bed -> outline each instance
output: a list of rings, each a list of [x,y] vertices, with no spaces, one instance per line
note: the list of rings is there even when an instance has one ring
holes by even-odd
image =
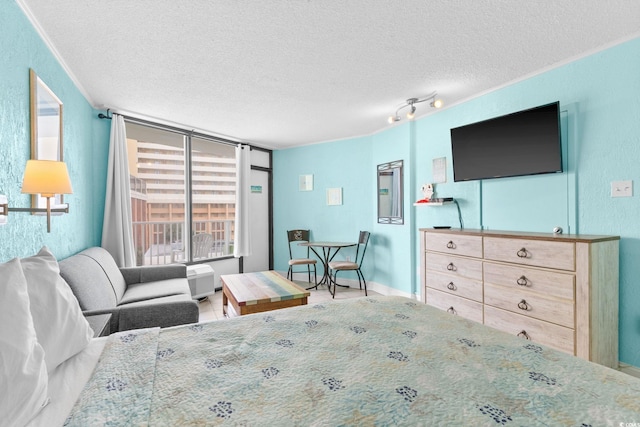
[[[158,426],[201,425],[535,425],[598,426],[640,422],[640,380],[624,374],[457,317],[404,297],[366,297],[279,310],[209,323],[122,332],[92,343],[88,348],[94,355],[87,358],[84,351],[58,367],[74,378],[75,368],[89,381],[59,395],[50,387],[51,407],[56,406],[57,416],[45,409],[31,425],[51,425],[52,419],[67,426],[121,425]],[[68,368],[77,357],[85,357],[88,363]]]

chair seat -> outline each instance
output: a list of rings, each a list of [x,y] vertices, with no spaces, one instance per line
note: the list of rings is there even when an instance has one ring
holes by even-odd
[[[333,270],[357,270],[359,265],[354,262],[348,261],[333,261],[329,263],[329,268]]]
[[[295,259],[289,260],[288,265],[301,265],[312,264],[316,264],[317,260],[313,259],[303,258],[299,258],[301,259]]]

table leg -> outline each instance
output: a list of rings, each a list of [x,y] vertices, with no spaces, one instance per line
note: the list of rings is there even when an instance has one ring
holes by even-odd
[[[318,283],[318,285],[327,285],[329,292],[331,292],[331,285],[343,287],[348,288],[348,286],[339,284],[334,281],[331,277],[329,268],[329,264],[334,258],[337,254],[341,248],[339,247],[335,248],[335,251],[332,255],[331,251],[332,247],[322,247],[322,256],[312,246],[311,249],[318,258],[319,258],[323,265],[323,270],[324,268],[322,279]]]
[[[223,316],[228,317],[227,308],[228,304],[228,300],[226,286],[223,288],[222,301]]]
[[[329,280],[328,277],[328,259],[327,254],[325,250],[326,248],[323,247],[323,252],[322,256],[316,251],[314,247],[309,247],[312,251],[318,258],[321,262],[323,266],[323,274],[322,278],[318,283],[318,285],[322,285],[327,284]]]

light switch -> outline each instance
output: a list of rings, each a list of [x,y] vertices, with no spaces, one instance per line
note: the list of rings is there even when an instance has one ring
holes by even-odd
[[[629,180],[624,181],[615,181],[611,182],[611,197],[633,197],[633,181]]]

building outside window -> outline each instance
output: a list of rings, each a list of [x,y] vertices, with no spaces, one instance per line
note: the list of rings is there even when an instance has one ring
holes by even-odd
[[[166,264],[173,262],[195,262],[233,255],[236,171],[234,146],[211,140],[127,122],[127,131],[133,229],[137,265]]]

